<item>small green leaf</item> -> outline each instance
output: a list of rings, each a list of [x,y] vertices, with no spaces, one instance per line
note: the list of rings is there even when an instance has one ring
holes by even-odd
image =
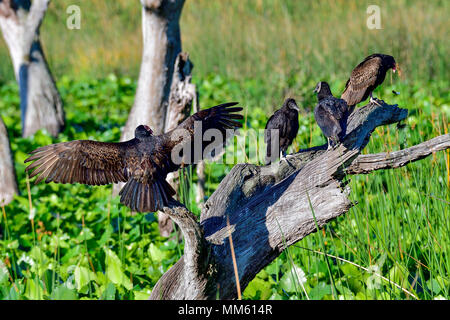
[[[63,285],[56,287],[53,291],[51,297],[51,299],[56,300],[73,300],[77,299],[77,295],[74,290],[72,290],[68,288],[63,284]]]
[[[150,296],[151,292],[151,290],[149,289],[143,289],[145,290],[138,291],[134,291],[134,296],[135,300],[148,300]]]
[[[331,295],[332,293],[331,286],[322,282],[320,283],[312,289],[310,290],[309,295],[312,300],[319,300],[323,299],[325,295]]]
[[[77,290],[81,290],[84,287],[91,281],[97,281],[97,277],[96,277],[95,273],[94,273],[88,269],[82,266],[76,266],[74,273],[75,278],[75,282]]]
[[[122,263],[118,257],[113,251],[109,249],[105,249],[106,259],[105,263],[106,265],[106,272],[108,279],[112,282],[117,285],[123,285],[126,289],[131,290],[132,284],[128,277],[123,273],[122,268]]]
[[[437,280],[433,279],[431,279],[427,281],[427,286],[431,292],[432,291],[436,295],[440,293],[441,289],[441,288]]]
[[[158,263],[158,264],[163,261],[166,257],[166,253],[162,251],[156,246],[152,243],[151,243],[149,247],[148,252],[153,262]]]
[[[86,241],[91,239],[94,238],[95,235],[94,234],[91,230],[90,228],[84,227],[80,233],[77,238],[78,241]]]
[[[113,283],[110,282],[106,287],[106,289],[104,292],[102,296],[102,299],[107,300],[114,300],[115,298],[116,288]]]
[[[43,288],[41,284],[38,280],[37,278],[28,278],[27,281],[26,285],[25,294],[24,294],[28,299],[33,300],[39,300],[43,299]]]

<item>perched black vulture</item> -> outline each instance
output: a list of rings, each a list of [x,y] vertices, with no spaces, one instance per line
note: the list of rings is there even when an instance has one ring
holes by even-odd
[[[239,107],[231,107],[238,103],[227,103],[207,109],[202,110],[189,117],[175,129],[162,135],[154,136],[151,129],[145,125],[138,126],[135,131],[135,138],[125,142],[115,143],[109,143],[87,140],[78,140],[45,146],[32,151],[30,157],[25,162],[34,161],[26,170],[35,169],[29,177],[38,176],[36,183],[43,180],[47,183],[52,181],[58,183],[79,183],[91,185],[103,185],[111,183],[127,182],[120,192],[121,197],[120,201],[134,211],[145,212],[152,212],[162,209],[168,202],[175,192],[166,181],[167,173],[178,170],[185,163],[174,163],[172,156],[172,150],[184,150],[183,147],[192,148],[194,139],[194,123],[200,120],[202,129],[202,138],[204,132],[209,129],[218,129],[222,134],[225,144],[226,129],[236,129],[243,125],[235,120],[243,119],[242,115],[236,113],[243,109]],[[208,144],[202,141],[202,152]],[[181,134],[185,134],[188,139],[184,139]]]
[[[278,130],[279,144],[279,149],[275,157],[286,157],[286,152],[288,148],[292,143],[297,134],[299,128],[298,117],[298,113],[299,109],[294,99],[288,97],[285,101],[282,107],[271,116],[268,121],[265,128],[264,140],[267,146],[266,157],[266,164],[270,164],[273,157],[271,152],[272,144],[271,134],[272,130]]]
[[[347,121],[349,114],[348,106],[345,100],[334,97],[327,82],[319,82],[314,90],[317,94],[318,99],[318,103],[314,110],[315,119],[328,141],[328,149],[334,146],[343,139],[346,133]]]
[[[362,62],[356,66],[346,84],[345,90],[341,96],[347,103],[349,107],[350,113],[354,110],[355,105],[366,100],[370,95],[370,102],[378,103],[373,99],[372,92],[384,81],[387,71],[392,68],[394,73],[397,69],[397,65],[395,60],[391,55],[377,54],[373,54],[369,56]]]

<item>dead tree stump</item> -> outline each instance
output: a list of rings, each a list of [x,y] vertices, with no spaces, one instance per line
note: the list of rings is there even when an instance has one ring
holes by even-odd
[[[22,136],[27,137],[44,128],[53,136],[57,136],[64,126],[64,115],[61,98],[49,69],[39,38],[39,29],[47,8],[49,0],[15,0],[2,0],[0,4],[0,26],[12,60],[16,78],[19,86],[20,96],[20,105],[22,116]]]

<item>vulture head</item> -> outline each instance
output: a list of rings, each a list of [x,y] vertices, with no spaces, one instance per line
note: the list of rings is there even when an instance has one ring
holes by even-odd
[[[317,84],[313,92],[316,93],[317,93],[318,99],[321,100],[321,99],[332,95],[331,90],[328,83],[323,81],[318,83]]]
[[[297,105],[295,100],[291,98],[289,98],[285,100],[284,105],[286,107],[290,109],[294,110],[298,112],[299,110],[298,106]]]
[[[151,136],[152,136],[153,132],[149,126],[145,125],[139,125],[135,130],[135,137],[138,139],[145,138]]]
[[[387,69],[385,70],[393,69],[391,70],[395,73],[397,70],[398,66],[393,56],[387,55],[383,55],[382,57],[383,61],[383,66]]]

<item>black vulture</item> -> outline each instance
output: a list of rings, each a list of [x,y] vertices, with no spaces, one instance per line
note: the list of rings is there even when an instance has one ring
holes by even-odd
[[[346,133],[347,121],[349,114],[348,106],[345,100],[334,97],[327,82],[319,82],[314,90],[317,94],[318,99],[318,103],[315,108],[314,111],[315,120],[328,140],[328,149],[330,149],[343,139]]]
[[[227,103],[207,109],[202,110],[189,117],[175,129],[162,135],[154,136],[152,130],[146,125],[139,125],[135,131],[135,138],[125,142],[115,143],[110,143],[87,140],[77,140],[49,145],[34,150],[25,162],[34,161],[26,170],[35,169],[29,177],[38,176],[36,183],[45,179],[46,183],[52,182],[61,183],[79,183],[91,185],[102,185],[120,182],[127,182],[120,192],[121,197],[120,201],[134,211],[143,212],[153,212],[162,209],[169,201],[175,192],[165,179],[168,173],[179,169],[184,163],[174,163],[171,154],[175,147],[192,145],[194,140],[194,122],[201,121],[202,133],[209,129],[218,129],[225,138],[227,128],[233,130],[242,126],[237,120],[243,119],[242,115],[236,113],[243,109],[239,107],[231,107],[238,103]],[[187,133],[187,139],[180,138],[180,132]],[[202,151],[207,145],[202,140]]]
[[[350,77],[347,82],[345,89],[341,96],[347,103],[351,113],[357,104],[366,100],[370,95],[370,101],[374,103],[378,104],[372,95],[373,91],[384,81],[386,74],[389,69],[393,69],[394,74],[397,69],[397,64],[393,56],[382,54],[372,54],[364,59],[361,63],[356,66],[353,70]]]
[[[264,140],[267,146],[266,153],[266,164],[270,164],[279,154],[281,158],[285,158],[287,149],[291,145],[297,134],[299,129],[298,116],[299,109],[294,99],[289,98],[284,101],[283,106],[272,115],[267,122],[265,129]],[[272,143],[274,143],[271,138],[276,136],[276,132],[272,130],[278,130],[279,148],[276,155],[272,155]]]

